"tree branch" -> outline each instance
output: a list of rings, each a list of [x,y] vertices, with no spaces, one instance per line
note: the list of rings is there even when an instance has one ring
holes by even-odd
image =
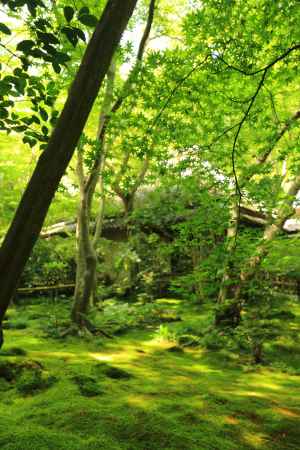
[[[257,74],[265,71],[269,69],[277,63],[285,58],[291,53],[296,50],[300,50],[300,44],[296,44],[288,49],[282,54],[280,55],[269,63],[264,67],[255,71],[251,72],[248,72],[242,69],[232,65],[228,63],[220,56],[218,56],[218,59],[222,61],[228,68],[243,74],[243,75],[248,76],[253,76]]]

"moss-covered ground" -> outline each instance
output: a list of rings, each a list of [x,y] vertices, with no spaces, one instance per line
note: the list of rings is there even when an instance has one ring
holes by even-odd
[[[18,326],[4,331],[6,340],[0,362],[9,360],[13,362],[32,360],[40,363],[45,371],[55,380],[45,388],[28,393],[18,389],[17,383],[0,380],[0,450],[160,450],[248,450],[253,449],[300,450],[300,374],[297,370],[297,362],[300,350],[297,346],[283,340],[270,353],[274,363],[263,367],[253,367],[243,364],[237,355],[210,351],[197,347],[171,351],[174,344],[156,332],[158,325],[142,329],[133,329],[112,339],[70,337],[59,340],[45,336],[44,328],[49,318],[50,301],[43,301],[9,310],[9,320]],[[200,306],[180,311],[185,322],[201,324],[206,318]],[[7,356],[12,347],[25,350],[27,355]],[[291,326],[297,329],[298,325],[295,321]],[[175,302],[170,308],[178,308]]]

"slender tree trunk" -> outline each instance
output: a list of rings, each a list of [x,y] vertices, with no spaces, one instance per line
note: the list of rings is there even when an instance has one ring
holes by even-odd
[[[300,175],[290,180],[284,180],[282,184],[282,190],[285,196],[278,208],[276,220],[265,228],[263,237],[254,254],[246,262],[239,274],[238,281],[235,286],[228,311],[231,309],[236,311],[237,314],[235,318],[239,322],[243,299],[243,290],[245,286],[254,276],[263,259],[268,255],[270,243],[275,239],[282,230],[282,228],[286,220],[294,213],[293,204],[296,195],[300,188]],[[222,320],[218,320],[218,316],[216,316],[216,325],[221,324]],[[226,319],[224,316],[222,319]]]
[[[83,186],[81,193],[81,198],[78,219],[78,240],[77,244],[78,252],[78,269],[76,275],[76,284],[74,304],[71,316],[73,321],[80,326],[84,326],[84,322],[80,319],[88,312],[89,305],[95,302],[97,279],[97,243],[101,235],[104,215],[104,185],[103,172],[108,151],[110,146],[106,140],[106,133],[110,120],[111,115],[117,112],[131,88],[134,80],[139,71],[153,22],[155,9],[156,0],[150,0],[146,26],[139,47],[136,62],[125,83],[121,95],[113,105],[113,91],[116,67],[113,61],[107,75],[107,85],[99,120],[99,124],[97,134],[97,138],[100,148],[99,155],[95,160],[90,174],[85,181],[83,171],[83,165],[80,176]],[[99,209],[97,214],[95,231],[93,237],[89,234],[85,234],[84,230],[88,230],[90,223],[90,215],[92,202],[96,187],[99,181],[100,196]],[[84,208],[88,209],[84,214]]]
[[[282,189],[285,196],[278,209],[276,221],[266,227],[261,244],[257,247],[255,255],[252,256],[245,265],[243,269],[240,273],[240,282],[235,294],[235,298],[239,298],[241,290],[245,283],[251,279],[264,258],[266,257],[269,251],[269,243],[275,239],[281,231],[284,224],[288,218],[292,216],[294,212],[293,203],[295,199],[295,196],[300,189],[300,175],[290,180],[283,180]]]
[[[89,309],[91,284],[90,279],[96,266],[96,254],[90,240],[90,214],[88,200],[88,196],[85,190],[83,164],[82,149],[78,148],[77,167],[77,173],[79,181],[80,191],[80,204],[77,223],[77,231],[78,235],[77,239],[78,245],[76,282],[74,303],[71,315],[74,322],[82,328],[85,324],[85,319]]]
[[[0,310],[0,324],[17,286],[19,278],[28,259],[41,230],[46,214],[62,177],[72,156],[95,99],[126,25],[134,10],[137,0],[108,0],[102,16],[88,45],[80,67],[71,88],[65,105],[47,146],[38,161],[36,167],[24,193],[7,234],[0,250],[0,283],[1,287]]]
[[[236,245],[236,240],[239,222],[239,213],[238,206],[235,201],[235,204],[232,204],[230,213],[231,217],[229,226],[227,230],[226,247],[226,256],[221,284],[218,297],[218,302],[222,303],[227,299],[233,298],[237,281],[236,278],[236,270],[234,262],[234,252]],[[257,168],[266,162],[277,144],[285,135],[300,117],[300,110],[298,110],[285,122],[279,131],[275,132],[271,140],[271,144],[266,147],[256,159],[253,165],[246,169],[246,171],[240,176],[239,183],[241,190],[250,181],[257,171]]]
[[[103,184],[103,178],[102,174],[104,167],[107,147],[105,141],[105,136],[103,132],[105,121],[111,110],[113,95],[115,72],[115,63],[113,60],[107,74],[107,83],[102,106],[99,118],[99,122],[96,139],[99,145],[97,162],[94,166],[90,176],[86,179],[84,174],[83,153],[84,148],[78,148],[77,167],[77,173],[80,190],[80,200],[77,221],[77,258],[76,283],[73,308],[71,314],[72,319],[79,327],[84,327],[86,322],[85,318],[91,305],[95,290],[97,262],[97,255],[95,242],[90,233],[90,219],[92,202],[98,180],[101,179]],[[102,207],[96,220],[96,229],[95,233],[97,233],[99,215],[103,215]]]
[[[238,228],[238,206],[235,202],[230,209],[231,217],[229,226],[227,230],[226,243],[226,260],[219,293],[218,300],[219,303],[224,303],[224,301],[232,296],[232,291],[234,283],[234,252],[236,245],[237,234]]]

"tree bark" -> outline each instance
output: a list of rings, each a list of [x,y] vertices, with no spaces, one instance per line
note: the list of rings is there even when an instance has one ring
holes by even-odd
[[[154,18],[155,6],[156,0],[150,0],[146,25],[140,43],[135,64],[123,86],[122,93],[113,105],[113,92],[116,67],[113,61],[107,75],[107,84],[99,120],[97,135],[100,150],[94,162],[89,176],[85,179],[82,161],[79,161],[79,179],[81,198],[78,216],[77,236],[77,261],[76,284],[74,303],[71,315],[73,321],[81,327],[84,327],[84,319],[91,304],[95,303],[97,282],[97,244],[102,232],[104,213],[104,206],[105,198],[103,172],[110,144],[106,141],[106,136],[111,116],[121,107],[126,96],[130,95],[133,81],[139,72]],[[90,216],[92,203],[97,183],[99,183],[100,197],[99,207],[96,220],[94,237],[87,233],[90,228]],[[126,209],[128,214],[132,211],[134,194],[129,196],[126,205]]]
[[[1,287],[0,310],[0,324],[16,288],[20,276],[41,230],[46,214],[62,177],[72,156],[93,104],[123,32],[138,0],[108,0],[106,6],[89,43],[82,61],[57,124],[52,134],[46,149],[40,156],[33,174],[20,202],[11,225],[0,250],[0,283]]]
[[[237,235],[239,214],[238,209],[238,205],[233,204],[230,212],[231,218],[229,226],[227,230],[226,243],[226,262],[225,262],[221,285],[219,292],[218,301],[220,303],[224,303],[226,299],[231,297],[231,293],[234,281],[234,261],[233,261]]]
[[[90,234],[90,218],[92,201],[97,183],[100,177],[103,185],[102,175],[106,154],[106,148],[105,137],[103,130],[106,118],[110,112],[112,103],[115,74],[115,64],[113,60],[107,75],[107,83],[102,106],[99,118],[99,124],[96,138],[99,145],[99,153],[92,171],[87,179],[84,174],[83,153],[84,149],[82,145],[78,147],[77,166],[77,173],[80,191],[80,200],[77,221],[77,228],[76,232],[77,242],[77,253],[76,284],[74,298],[74,302],[71,314],[72,319],[79,327],[84,327],[85,321],[91,302],[91,297],[94,295],[97,263],[97,257],[95,241]],[[99,216],[103,216],[103,210],[101,207],[96,222],[96,229],[95,234],[99,232]]]
[[[73,321],[82,328],[85,323],[85,318],[88,312],[89,305],[90,301],[91,285],[90,281],[96,268],[96,253],[91,242],[89,230],[90,226],[90,214],[88,196],[85,190],[83,166],[83,155],[82,157],[83,148],[78,148],[77,165],[77,173],[79,181],[80,191],[80,203],[77,224],[77,259],[76,282],[74,301],[74,303],[71,315]]]

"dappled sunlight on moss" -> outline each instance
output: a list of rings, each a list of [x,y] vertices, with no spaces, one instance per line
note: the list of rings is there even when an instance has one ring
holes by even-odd
[[[255,432],[244,431],[243,433],[242,431],[242,436],[246,443],[249,444],[255,448],[262,448],[266,441],[266,436],[263,434],[262,434]]]
[[[231,425],[237,425],[241,422],[235,417],[231,416],[225,416],[224,419],[224,423]]]
[[[274,407],[273,410],[274,412],[279,414],[283,416],[298,419],[300,419],[300,410],[298,411],[297,411],[282,407]]]
[[[129,405],[131,405],[144,408],[147,409],[151,409],[151,406],[153,409],[153,397],[149,395],[148,397],[144,395],[130,395],[126,397],[126,401],[127,401]]]
[[[156,331],[134,330],[110,340],[101,338],[91,339],[68,338],[64,340],[46,339],[37,326],[23,330],[7,330],[8,344],[26,349],[28,358],[40,361],[47,371],[57,377],[57,382],[46,391],[22,398],[11,385],[9,390],[1,391],[2,401],[0,411],[10,431],[4,434],[6,441],[1,439],[2,428],[0,423],[0,446],[9,441],[18,442],[22,438],[28,447],[32,433],[28,431],[13,440],[20,423],[27,422],[33,430],[48,437],[44,441],[37,438],[34,449],[75,450],[156,450],[160,449],[181,450],[291,450],[297,434],[296,425],[299,421],[300,389],[300,379],[272,368],[264,367],[243,367],[239,362],[220,352],[209,352],[200,347],[170,351],[175,343],[158,339]],[[111,378],[105,374],[105,367],[128,372],[128,378]],[[89,396],[85,396],[76,379],[91,381]],[[55,436],[62,433],[70,437],[71,449]],[[5,414],[9,403],[10,414]],[[22,450],[15,445],[12,450]],[[39,308],[35,307],[34,313],[38,313]],[[52,446],[57,441],[57,448]]]
[[[263,388],[264,389],[277,391],[282,389],[282,387],[275,383],[271,381],[263,381],[265,382],[260,381],[256,383],[255,382],[251,383],[249,383],[249,386],[254,386],[259,388]]]
[[[177,299],[165,298],[155,299],[155,303],[160,304],[164,304],[176,306],[180,305],[182,302],[182,300]]]

